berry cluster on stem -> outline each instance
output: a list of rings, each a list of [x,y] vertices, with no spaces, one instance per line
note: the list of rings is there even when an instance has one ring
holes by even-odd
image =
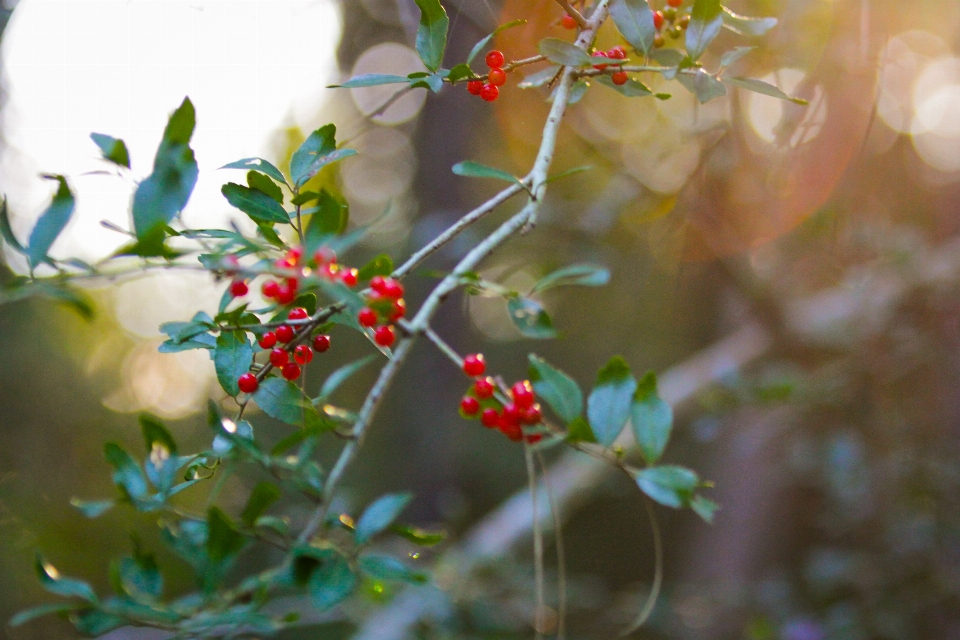
[[[463,416],[469,419],[479,418],[482,425],[488,428],[497,428],[512,441],[540,442],[543,434],[537,433],[524,434],[522,426],[534,426],[543,422],[540,407],[535,401],[535,394],[529,380],[517,381],[510,389],[508,394],[504,394],[506,403],[496,396],[497,387],[492,378],[484,376],[486,365],[483,354],[471,354],[463,359],[462,368],[465,374],[476,379],[460,402],[460,409]]]
[[[470,94],[479,96],[484,100],[488,102],[493,102],[499,97],[500,89],[498,88],[505,84],[507,79],[507,73],[504,69],[505,57],[501,51],[497,50],[493,50],[486,55],[485,61],[490,70],[487,76],[487,82],[479,79],[471,81],[467,83],[467,89]]]
[[[390,347],[396,341],[396,332],[393,325],[406,315],[406,303],[403,298],[404,292],[403,286],[397,279],[377,275],[370,280],[370,291],[365,298],[366,305],[357,313],[357,320],[362,327],[374,329],[374,342],[383,347]]]

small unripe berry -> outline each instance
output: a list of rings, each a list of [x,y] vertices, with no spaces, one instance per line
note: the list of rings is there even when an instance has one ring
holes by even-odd
[[[244,373],[238,379],[238,386],[241,392],[246,393],[252,393],[257,390],[259,383],[255,375],[248,373]]]
[[[664,15],[662,11],[657,11],[653,13],[653,17],[654,25],[657,30],[660,30],[664,22]]]
[[[665,19],[672,21],[677,17],[677,10],[673,7],[669,6],[663,9],[663,14]]]
[[[496,100],[499,96],[499,91],[498,87],[490,84],[486,84],[481,91],[480,96],[483,100],[488,102],[492,102]]]
[[[654,38],[654,48],[662,48],[665,44],[665,40],[661,34],[657,33]]]
[[[479,410],[479,403],[477,399],[469,396],[466,396],[461,400],[460,407],[464,414],[474,416]]]
[[[298,378],[301,374],[301,367],[295,363],[288,363],[281,368],[281,373],[284,378],[288,380],[294,380]]]
[[[486,55],[485,60],[488,67],[492,68],[501,68],[505,61],[504,54],[498,50],[493,50]]]
[[[232,296],[237,297],[245,296],[249,292],[248,285],[242,280],[236,280],[232,282],[230,289]]]
[[[477,380],[474,386],[474,392],[478,397],[483,399],[492,397],[494,392],[494,384],[490,378],[483,378]]]
[[[262,294],[267,298],[274,298],[278,295],[280,290],[279,285],[276,281],[272,280],[267,280],[262,284],[261,289]]]
[[[289,354],[284,348],[274,348],[270,354],[270,361],[273,366],[277,367],[281,367],[285,365],[289,362]]]
[[[488,81],[491,85],[499,87],[505,84],[507,80],[506,72],[499,68],[493,68],[489,73],[488,77]]]
[[[485,371],[485,360],[483,354],[471,354],[464,358],[462,367],[465,374],[472,377],[481,376]]]
[[[467,83],[467,89],[470,94],[475,95],[480,95],[484,85],[483,81],[479,80],[472,80]]]
[[[623,71],[619,71],[611,74],[611,79],[614,84],[619,86],[625,84],[628,80],[628,74]]]
[[[574,29],[578,27],[577,21],[569,14],[565,14],[561,19],[561,24],[564,28],[569,29]]]
[[[499,414],[494,408],[488,408],[483,411],[481,415],[481,423],[486,427],[491,428],[496,426],[499,424],[500,418]]]
[[[314,350],[320,353],[327,351],[330,347],[331,342],[329,336],[325,334],[320,334],[315,337],[313,341],[313,346]]]
[[[542,420],[542,415],[538,405],[535,404],[522,410],[521,415],[521,423],[528,425],[534,425],[539,424]]]
[[[518,382],[511,388],[511,394],[516,405],[521,409],[525,409],[531,407],[534,402],[534,393],[528,381],[521,381],[523,382]]]
[[[308,319],[309,315],[306,309],[301,307],[299,307],[291,310],[288,314],[288,320],[299,320]]]
[[[690,14],[685,14],[678,19],[677,24],[680,28],[685,29],[688,27],[690,20]]]
[[[376,329],[374,336],[375,342],[379,345],[385,347],[391,346],[395,341],[396,337],[394,329],[391,325],[384,325]]]
[[[279,342],[283,343],[287,343],[293,340],[295,333],[292,327],[288,325],[282,325],[276,329],[276,335]]]
[[[682,35],[682,31],[678,26],[674,26],[667,29],[666,32],[669,37],[673,39],[678,39]]]
[[[299,365],[304,365],[313,360],[313,353],[307,345],[299,345],[295,348],[294,355],[294,359]]]
[[[271,331],[267,331],[263,336],[262,335],[258,341],[259,346],[264,349],[269,349],[274,347],[277,343],[277,337],[275,333]]]
[[[368,307],[365,307],[359,311],[357,318],[360,325],[366,327],[371,327],[377,324],[377,320],[378,320],[376,312],[372,309]]]

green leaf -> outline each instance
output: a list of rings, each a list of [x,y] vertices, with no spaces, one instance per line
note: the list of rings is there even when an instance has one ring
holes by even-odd
[[[499,179],[505,181],[515,184],[522,184],[519,179],[507,172],[497,169],[472,161],[466,161],[455,164],[452,168],[454,174],[466,177]]]
[[[695,95],[698,101],[702,104],[719,97],[725,96],[727,92],[723,83],[701,69],[697,69],[694,75],[686,74],[679,74],[676,79],[689,91]]]
[[[668,465],[664,466],[650,467],[637,472],[636,479],[639,487],[645,494],[655,501],[665,506],[679,508],[689,503],[692,494],[698,485],[699,481],[696,473],[684,467]]]
[[[146,497],[148,489],[146,480],[140,468],[128,453],[115,443],[105,443],[104,450],[108,462],[113,468],[112,480],[125,496],[134,499],[140,499]]]
[[[126,619],[97,609],[88,609],[69,616],[75,628],[81,633],[90,636],[100,636],[110,631],[129,623]]]
[[[300,388],[291,382],[278,378],[266,378],[260,385],[253,397],[259,407],[269,416],[295,426],[303,421],[308,425],[318,423],[320,419],[315,408],[304,396]]]
[[[163,588],[163,579],[161,575],[154,555],[142,551],[138,540],[134,538],[135,551],[133,558],[125,558],[120,561],[118,571],[122,589],[135,600],[139,602],[156,600],[162,596]]]
[[[116,502],[112,500],[94,501],[86,501],[75,498],[71,498],[70,504],[81,512],[85,516],[92,519],[98,517],[115,506]]]
[[[583,51],[574,45],[566,41],[555,38],[546,38],[541,40],[538,47],[539,53],[551,61],[562,66],[579,67],[593,64],[592,58]]]
[[[195,111],[190,99],[186,97],[180,107],[171,115],[155,157],[153,173],[139,184],[133,199],[132,212],[135,231],[138,238],[144,238],[159,227],[169,224],[188,202],[198,178],[198,166],[189,143],[195,124]]]
[[[625,84],[619,85],[615,84],[609,76],[603,75],[595,76],[594,80],[601,84],[618,92],[625,97],[648,97],[654,95],[650,89],[642,83],[630,77]]]
[[[253,360],[254,351],[247,340],[244,331],[224,331],[218,336],[214,353],[214,363],[218,380],[222,388],[231,396],[237,396],[240,392],[238,385],[238,378],[249,371]]]
[[[139,417],[144,439],[146,444],[147,458],[144,463],[147,478],[161,491],[166,491],[172,486],[175,479],[176,470],[179,466],[177,455],[177,447],[173,438],[159,418],[147,413],[142,413]]]
[[[336,149],[336,127],[331,123],[312,132],[300,147],[292,155],[290,165],[291,176],[295,186],[300,187],[327,165],[357,154],[354,149]]]
[[[84,292],[76,288],[63,284],[58,286],[51,283],[42,283],[37,286],[39,292],[60,302],[66,305],[75,311],[82,317],[87,320],[91,320],[95,315],[94,306],[94,302],[91,296]]]
[[[568,99],[568,104],[573,105],[579,102],[586,93],[590,86],[590,84],[584,79],[579,79],[571,87]],[[553,97],[551,96],[551,103]]]
[[[724,78],[724,81],[735,86],[754,92],[785,100],[800,105],[807,105],[808,101],[798,98],[792,98],[775,86],[760,80],[738,77]]]
[[[750,46],[748,47],[738,47],[726,52],[721,56],[720,63],[721,68],[725,68],[730,66],[758,47]]]
[[[720,508],[718,504],[700,495],[696,495],[690,502],[691,509],[707,523],[712,525],[715,514]]]
[[[13,249],[19,253],[24,254],[26,251],[22,245],[20,244],[12,230],[8,215],[7,200],[5,196],[0,207],[0,234],[3,238]]]
[[[533,287],[531,294],[546,290],[553,287],[574,285],[595,287],[607,285],[610,278],[610,272],[605,268],[597,265],[587,264],[575,264],[554,271],[544,277]]]
[[[446,533],[442,531],[435,532],[427,531],[416,527],[406,526],[394,525],[389,528],[392,532],[415,544],[422,546],[432,546],[437,544],[446,538]]]
[[[253,490],[241,515],[241,521],[248,527],[252,527],[258,520],[270,505],[277,501],[281,496],[281,491],[275,484],[263,481],[256,485]]]
[[[490,42],[495,36],[504,31],[511,28],[522,25],[528,22],[522,19],[517,19],[499,26],[491,33],[476,43],[469,53],[465,64],[469,69],[469,66],[480,53]],[[451,70],[451,80],[453,74]]]
[[[128,150],[123,140],[115,138],[105,134],[95,133],[91,133],[90,137],[100,150],[104,159],[120,166],[130,169],[130,162]]]
[[[586,419],[582,417],[576,417],[568,426],[567,440],[571,442],[583,442],[596,443],[597,439]]]
[[[524,336],[536,339],[548,339],[556,337],[557,333],[552,324],[550,317],[539,303],[533,299],[521,297],[512,297],[507,300],[507,309],[512,321]]]
[[[391,84],[405,84],[409,83],[408,77],[394,75],[373,73],[375,74],[365,74],[354,77],[339,85],[331,85],[327,88],[356,88],[377,86]]]
[[[657,382],[656,375],[651,371],[644,376],[638,385],[631,407],[631,419],[634,436],[644,458],[648,464],[655,464],[662,455],[669,441],[673,424],[673,414],[670,405],[660,398],[657,391]]]
[[[750,17],[739,15],[731,11],[727,7],[722,7],[722,18],[724,26],[734,32],[740,35],[751,36],[761,36],[763,35],[778,24],[778,19],[770,17]]]
[[[269,195],[257,189],[253,189],[234,183],[227,183],[221,188],[221,192],[231,205],[245,213],[251,218],[256,221],[278,223],[290,223],[290,217],[281,204]]]
[[[356,523],[355,530],[355,542],[360,545],[365,544],[381,532],[387,529],[412,500],[412,495],[407,493],[389,494],[381,497],[367,508]]]
[[[221,564],[235,556],[245,545],[247,541],[246,537],[238,531],[227,515],[217,507],[211,507],[208,512],[207,524],[208,532],[206,549],[210,560],[215,563]]]
[[[587,404],[587,414],[591,428],[599,443],[606,447],[611,446],[622,431],[629,417],[632,399],[637,387],[637,383],[631,374],[629,367],[622,357],[614,356],[598,373],[597,383],[589,396]]]
[[[349,217],[349,207],[324,189],[318,194],[316,206],[302,213],[310,216],[305,229],[305,250],[311,254],[332,236],[342,234],[347,228]]]
[[[247,175],[247,183],[250,188],[265,193],[279,204],[283,205],[284,196],[279,186],[272,179],[265,175],[256,171],[250,170]]]
[[[527,76],[522,81],[518,83],[518,88],[522,89],[535,88],[548,84],[560,71],[562,66],[549,66],[537,72]]]
[[[159,418],[148,413],[142,413],[138,416],[146,446],[146,451],[149,454],[155,450],[157,446],[163,447],[169,456],[176,456],[178,451],[177,446],[171,434]]]
[[[418,74],[410,74],[411,84],[409,85],[413,88],[424,88],[432,91],[437,94],[443,89],[444,80],[447,76],[447,72],[442,70],[439,72],[420,77]]]
[[[219,168],[222,169],[239,169],[254,170],[269,176],[279,182],[286,184],[286,180],[281,171],[271,163],[261,158],[253,157],[236,161]]]
[[[35,560],[35,569],[44,589],[53,594],[65,597],[76,597],[91,603],[97,602],[97,598],[90,585],[85,582],[76,579],[64,577],[38,553]]]
[[[448,35],[449,19],[439,0],[415,0],[421,13],[416,40],[416,49],[424,65],[430,70],[436,72],[442,63]]]
[[[329,375],[322,387],[319,395],[320,399],[325,399],[330,397],[337,388],[338,388],[348,379],[369,363],[376,359],[376,355],[369,355],[339,368]]]
[[[310,578],[309,587],[310,594],[313,605],[321,612],[328,610],[349,596],[356,584],[356,577],[351,570],[349,565],[343,557],[337,555],[323,561],[320,567],[313,572]]]
[[[384,276],[388,276],[393,273],[394,267],[392,260],[388,254],[380,254],[358,270],[358,281],[363,282],[368,281],[377,275]]]
[[[37,221],[30,235],[26,254],[30,261],[31,269],[35,267],[46,260],[48,251],[69,221],[75,208],[75,200],[64,177],[60,175],[56,175],[49,178],[58,181],[58,188],[51,203]]]
[[[568,425],[583,413],[583,394],[576,382],[560,370],[554,368],[541,358],[533,354],[529,354],[528,359],[530,365],[528,375],[536,394],[546,402],[557,415]]]
[[[653,14],[646,0],[612,0],[609,6],[610,15],[624,39],[633,47],[647,55],[653,47],[654,39],[657,32],[654,23]]]
[[[378,580],[393,582],[423,583],[427,578],[422,574],[414,572],[405,564],[394,557],[382,555],[366,555],[359,558],[358,565],[363,572]]]
[[[448,79],[452,82],[457,82],[468,79],[473,79],[478,77],[476,73],[472,70],[468,64],[461,63],[454,66],[449,72]]]
[[[563,171],[550,177],[545,182],[545,184],[560,180],[569,176],[592,170],[595,167],[588,165],[583,165]]]
[[[691,10],[690,19],[687,29],[685,43],[689,58],[694,61],[700,58],[710,44],[719,33],[723,25],[722,9],[719,0],[695,0]]]
[[[80,606],[78,603],[64,602],[37,606],[20,612],[11,618],[8,624],[12,627],[16,627],[41,617],[52,614],[61,614],[75,610]]]

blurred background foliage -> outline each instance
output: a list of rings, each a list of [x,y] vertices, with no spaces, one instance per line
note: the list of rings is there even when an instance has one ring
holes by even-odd
[[[811,102],[806,108],[742,92],[700,106],[674,81],[654,87],[672,99],[627,101],[597,85],[569,112],[555,171],[591,164],[593,170],[554,184],[538,231],[513,242],[484,265],[483,276],[522,289],[555,266],[588,260],[610,267],[613,281],[605,288],[551,291],[543,300],[562,336],[546,343],[521,338],[498,300],[475,297],[446,305],[434,325],[459,351],[480,351],[508,378],[524,376],[527,351],[536,351],[586,384],[611,353],[621,353],[635,370],[667,370],[746,325],[757,325],[770,340],[762,357],[698,393],[682,410],[671,457],[715,481],[721,509],[712,528],[689,513],[664,513],[665,589],[650,623],[631,638],[773,640],[960,638],[960,432],[960,4],[944,0],[908,5],[887,0],[739,0],[730,7],[743,14],[780,16],[782,23],[737,65]],[[0,619],[45,599],[30,566],[37,548],[64,571],[106,587],[108,561],[128,550],[132,530],[159,549],[148,519],[120,510],[91,522],[69,506],[69,498],[111,494],[101,446],[109,438],[139,448],[135,412],[149,410],[170,419],[184,449],[207,438],[200,409],[220,392],[205,356],[157,354],[157,324],[215,306],[220,295],[207,280],[165,274],[93,289],[99,312],[91,323],[45,300],[0,306]],[[466,158],[522,173],[533,155],[546,109],[541,92],[517,90],[513,77],[493,107],[450,87],[437,97],[414,91],[372,121],[364,117],[390,96],[390,87],[319,93],[316,87],[359,73],[416,71],[414,4],[405,0],[234,3],[238,13],[276,11],[302,28],[347,35],[309,39],[298,51],[324,50],[329,64],[301,73],[291,88],[235,61],[274,51],[283,34],[253,53],[244,38],[225,39],[216,2],[141,3],[210,19],[189,28],[193,45],[208,38],[221,56],[194,62],[269,86],[275,100],[291,105],[281,119],[256,122],[267,134],[217,164],[216,138],[199,160],[213,195],[190,204],[190,216],[227,216],[213,169],[231,159],[258,154],[280,160],[319,123],[334,122],[361,154],[330,178],[351,202],[352,225],[379,221],[351,261],[358,265],[382,250],[402,258],[494,190],[491,184],[454,177],[449,167]],[[448,528],[451,541],[526,482],[522,454],[506,441],[457,418],[456,406],[465,386],[438,354],[421,345],[398,381],[348,482],[352,510],[385,490],[412,490],[417,497],[406,515],[419,526]],[[67,92],[67,83],[17,84],[24,71],[46,74],[45,60],[22,61],[17,46],[41,47],[70,27],[65,12],[116,12],[131,30],[141,2],[22,2],[4,8],[3,188],[10,197],[16,231],[27,228],[47,193],[35,174],[64,166],[35,166],[61,137],[86,140],[75,114],[110,98],[94,91]],[[652,538],[637,490],[622,478],[609,478],[593,488],[588,502],[564,516],[573,638],[612,638],[635,616],[653,580]],[[420,625],[417,638],[530,637],[531,546],[525,541],[457,587],[459,610]],[[526,17],[528,25],[503,33],[496,44],[511,58],[530,56],[539,37],[564,35],[553,0],[449,0],[452,29],[448,60],[459,60],[498,23]],[[164,66],[163,44],[173,42],[173,22],[158,25],[157,60],[108,79],[117,95],[134,90],[132,74],[153,73],[159,90],[184,93],[191,67]],[[79,199],[100,203],[81,213],[92,229],[103,216],[123,216],[129,184],[112,193],[99,176],[95,187],[77,177]],[[120,241],[78,224],[60,249],[104,256]],[[74,637],[67,624],[48,620],[0,632],[11,639]],[[234,125],[193,92],[199,115],[198,133]],[[254,99],[191,75],[227,106]],[[447,268],[480,229],[434,259],[431,269]],[[30,91],[61,109],[29,120]],[[432,281],[426,272],[409,281],[413,309]],[[347,636],[362,606],[322,637]],[[131,113],[107,133],[150,126]],[[107,69],[123,49],[82,58]],[[224,487],[224,502],[241,500],[242,477]],[[372,371],[344,392],[359,404]],[[385,605],[395,594],[371,591],[369,611]],[[329,371],[350,357],[346,346],[331,352]],[[91,144],[78,171],[96,167]],[[188,587],[185,566],[171,588]],[[318,637],[309,627],[283,637]],[[48,129],[47,139],[24,134]]]

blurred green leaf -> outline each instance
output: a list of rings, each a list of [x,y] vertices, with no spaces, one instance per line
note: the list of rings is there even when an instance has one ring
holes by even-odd
[[[218,380],[221,386],[229,395],[234,396],[239,395],[238,378],[249,371],[253,360],[254,352],[243,331],[223,331],[217,338],[214,354],[214,363]]]
[[[262,515],[266,509],[281,497],[281,490],[275,484],[265,481],[257,484],[252,491],[251,494],[241,515],[241,521],[248,527],[252,527]]]
[[[263,380],[253,397],[259,407],[269,416],[287,423],[295,425],[305,422],[306,426],[319,423],[320,419],[317,411],[305,397],[299,387],[289,381],[279,378],[268,378]]]
[[[140,423],[148,454],[153,451],[156,445],[162,446],[170,456],[176,456],[178,451],[177,446],[172,436],[161,420],[152,414],[146,413],[141,413],[138,418]]]
[[[430,70],[436,72],[440,67],[442,63],[446,46],[449,23],[449,19],[439,0],[415,0],[421,14],[416,39],[416,49],[424,65]]]
[[[507,309],[512,321],[524,336],[537,339],[547,339],[556,337],[557,333],[553,327],[551,319],[539,302],[529,298],[515,296],[507,299]]]
[[[116,502],[112,500],[92,501],[86,501],[75,498],[71,498],[70,504],[81,512],[85,516],[92,519],[98,517],[115,506]]]
[[[798,98],[792,98],[786,94],[780,89],[770,84],[760,80],[747,78],[738,77],[726,78],[722,79],[728,83],[741,88],[754,92],[785,100],[800,105],[807,105],[808,101]]]
[[[689,503],[693,493],[698,485],[699,481],[696,473],[684,467],[668,465],[647,468],[640,471],[635,475],[639,487],[645,494],[655,501],[665,506],[679,508]]]
[[[669,441],[673,424],[673,415],[671,407],[658,396],[656,375],[651,371],[644,376],[639,383],[631,407],[631,419],[634,436],[644,458],[648,464],[655,464],[662,455]]]
[[[89,609],[71,615],[70,619],[75,628],[81,633],[90,636],[100,636],[110,631],[125,625],[129,622],[124,618],[95,609]]]
[[[114,469],[112,477],[114,483],[126,496],[135,500],[146,497],[148,489],[146,480],[140,468],[128,453],[115,443],[109,442],[104,445],[104,451],[108,462]]]
[[[515,184],[522,184],[519,179],[507,172],[497,169],[472,161],[464,161],[456,164],[451,168],[454,174],[466,177],[498,179]]]
[[[281,171],[271,163],[261,158],[253,157],[236,161],[232,163],[220,167],[220,169],[244,169],[257,171],[271,177],[279,182],[286,184],[286,180]]]
[[[562,66],[578,67],[592,65],[593,61],[592,58],[579,48],[569,42],[555,38],[544,38],[538,45],[539,53],[551,61]]]
[[[48,251],[69,222],[75,207],[75,200],[64,177],[60,175],[49,176],[49,178],[58,181],[58,188],[50,204],[37,221],[30,235],[26,254],[30,261],[31,269],[35,267],[46,260]]]
[[[7,199],[4,196],[2,205],[0,208],[0,234],[3,238],[13,249],[19,253],[24,254],[26,251],[22,245],[20,244],[12,230],[9,220],[8,213]]]
[[[332,123],[314,131],[294,153],[291,158],[290,169],[293,182],[296,187],[300,187],[319,172],[325,166],[357,154],[356,149],[336,149],[336,127]]]
[[[583,394],[576,382],[560,370],[554,368],[541,358],[533,354],[529,354],[528,359],[530,365],[528,375],[536,394],[545,401],[564,423],[569,424],[583,413]]]
[[[582,416],[578,416],[568,425],[567,440],[571,442],[582,442],[597,443],[596,437],[588,422]]]
[[[733,12],[726,7],[722,7],[722,18],[724,26],[736,33],[740,35],[753,36],[761,36],[777,25],[779,21],[775,18],[769,17],[750,17],[739,15]]]
[[[624,39],[632,46],[645,55],[652,49],[657,31],[654,23],[653,14],[646,0],[612,0],[609,6],[610,15]]]
[[[491,41],[495,36],[504,31],[511,28],[522,25],[528,22],[522,19],[518,19],[506,23],[497,27],[494,31],[477,42],[471,50],[466,59],[465,65],[469,70],[469,66],[480,53]],[[453,74],[451,70],[451,78]]]
[[[424,530],[416,527],[408,526],[393,525],[389,528],[392,532],[415,544],[423,546],[432,546],[437,544],[446,538],[446,533],[442,531],[434,532]]]
[[[696,495],[690,502],[691,509],[707,523],[712,525],[715,514],[720,508],[716,503],[700,495]]]
[[[115,138],[105,134],[95,133],[91,133],[90,136],[93,141],[101,151],[103,158],[117,165],[130,169],[130,160],[127,148],[123,140]]]
[[[331,85],[327,88],[356,88],[377,86],[391,84],[409,84],[408,77],[394,75],[373,73],[356,76],[339,85]]]
[[[256,221],[275,223],[290,223],[290,217],[281,204],[269,195],[257,189],[253,189],[234,183],[227,183],[221,187],[221,192],[230,204]]]
[[[622,431],[630,415],[631,404],[637,385],[625,360],[619,356],[615,356],[599,371],[596,385],[589,396],[587,404],[587,414],[591,428],[599,443],[606,447],[611,446]]]
[[[323,244],[332,245],[331,237],[343,234],[347,227],[349,218],[349,208],[347,204],[341,201],[324,189],[318,194],[316,206],[302,212],[302,214],[310,216],[305,229],[305,251],[312,253]]]
[[[346,560],[338,554],[323,561],[319,568],[312,572],[309,583],[309,588],[312,604],[321,612],[329,609],[348,597],[355,587],[356,578]]]
[[[561,70],[561,66],[550,66],[525,77],[518,85],[518,88],[523,89],[539,87],[549,83]]]
[[[377,357],[374,355],[369,355],[341,367],[336,370],[327,377],[321,389],[319,399],[326,399],[348,379]]]
[[[366,509],[357,522],[355,528],[355,539],[357,544],[365,544],[381,532],[387,529],[412,500],[412,495],[407,493],[383,495]]]
[[[758,47],[753,46],[745,47],[740,46],[726,52],[721,56],[720,65],[723,68],[730,66]]]
[[[396,558],[389,556],[372,554],[359,557],[358,564],[361,570],[375,579],[393,582],[423,583],[427,580],[423,574],[414,572],[405,564]]]
[[[8,624],[12,627],[17,627],[41,617],[52,614],[63,614],[74,610],[83,605],[73,602],[64,602],[41,605],[20,612],[11,618]]]
[[[685,46],[690,59],[694,61],[699,59],[719,33],[723,25],[722,9],[719,0],[695,0],[691,10],[690,19],[686,32]]]
[[[618,92],[626,97],[648,97],[654,95],[652,91],[644,84],[632,78],[628,79],[626,83],[621,85],[616,85],[608,75],[599,75],[594,78],[595,81]]]
[[[376,275],[385,276],[389,276],[393,273],[394,267],[393,262],[389,255],[385,254],[380,254],[372,259],[365,265],[358,270],[358,282],[367,282]]]
[[[697,69],[693,75],[687,74],[678,74],[677,79],[685,88],[696,96],[697,100],[702,104],[719,97],[725,96],[727,92],[723,83],[701,69]]]
[[[143,551],[138,540],[134,538],[135,556],[121,559],[119,566],[119,577],[123,591],[138,602],[152,602],[162,597],[163,587],[163,579],[154,555]]]
[[[65,597],[76,597],[91,603],[97,603],[97,598],[90,585],[85,582],[76,579],[64,577],[38,553],[35,559],[35,569],[42,585],[48,592]]]
[[[223,511],[216,507],[211,507],[208,511],[207,524],[208,528],[207,545],[207,553],[211,561],[218,564],[223,563],[237,554],[246,544],[247,538],[237,530],[233,523]]]
[[[257,171],[252,170],[248,172],[246,177],[248,186],[252,189],[265,193],[278,203],[282,205],[284,198],[282,191],[279,186],[269,177]]]
[[[609,282],[610,276],[609,270],[601,266],[589,264],[575,264],[554,271],[540,279],[532,289],[531,294],[543,291],[553,287],[574,285],[595,287],[605,285]]]
[[[94,302],[92,297],[82,290],[70,286],[66,284],[55,285],[51,283],[42,282],[35,285],[39,292],[64,304],[76,312],[86,320],[91,320],[95,315]]]

